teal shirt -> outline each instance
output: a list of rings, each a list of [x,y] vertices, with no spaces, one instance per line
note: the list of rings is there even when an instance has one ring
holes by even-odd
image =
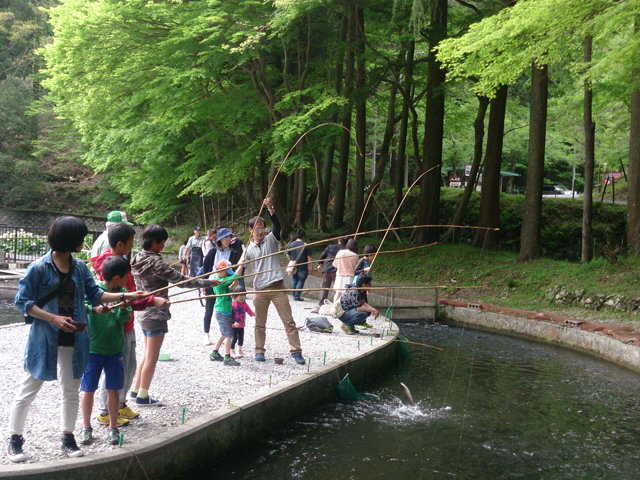
[[[215,295],[227,294],[230,293],[229,286],[240,277],[236,274],[221,278],[217,276],[213,277],[213,278],[220,281],[220,285],[213,287],[213,291]],[[233,314],[231,296],[227,295],[222,297],[217,297],[214,306],[214,311],[224,314]]]
[[[93,312],[91,303],[87,302],[85,304],[88,316],[88,320],[90,333],[90,340],[89,353],[93,354],[110,355],[122,352],[124,344],[124,324],[131,319],[131,307],[124,309],[117,308],[106,314],[97,314]],[[98,287],[104,291],[109,292],[105,284],[101,281],[97,283]],[[112,293],[127,293],[126,288],[115,289]]]

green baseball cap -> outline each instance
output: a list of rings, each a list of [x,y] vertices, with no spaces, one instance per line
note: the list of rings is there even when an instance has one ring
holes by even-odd
[[[127,225],[133,225],[133,223],[127,221],[127,215],[125,212],[117,211],[111,211],[107,216],[107,221],[113,223],[123,223]]]

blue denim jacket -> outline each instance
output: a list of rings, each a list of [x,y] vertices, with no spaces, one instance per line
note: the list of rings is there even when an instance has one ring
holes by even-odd
[[[29,334],[24,356],[24,369],[37,379],[45,381],[57,379],[58,328],[51,323],[40,319],[34,318]],[[20,280],[18,293],[15,298],[15,305],[22,313],[27,313],[37,300],[56,290],[60,283],[60,279],[52,260],[51,251],[28,267],[25,277]],[[87,316],[84,303],[85,299],[95,306],[99,304],[103,290],[98,287],[84,262],[76,259],[75,268],[72,278],[75,283],[74,308],[73,319],[80,322],[87,323]],[[89,329],[85,328],[84,332],[78,332],[74,335],[75,339],[73,358],[73,376],[77,379],[81,378],[86,368],[89,354]],[[55,297],[42,308],[53,315],[58,313],[58,299]]]

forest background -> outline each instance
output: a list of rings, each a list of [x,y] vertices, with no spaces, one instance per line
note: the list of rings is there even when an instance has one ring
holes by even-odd
[[[638,1],[462,0],[329,1],[325,0],[219,2],[214,0],[151,2],[140,0],[0,0],[0,206],[94,213],[117,207],[132,212],[141,223],[185,224],[215,215],[222,221],[233,210],[235,222],[256,211],[288,151],[303,133],[322,123],[331,123],[306,135],[277,176],[272,193],[285,229],[355,230],[372,188],[376,193],[364,215],[366,228],[388,221],[410,183],[429,169],[396,219],[396,225],[458,224],[500,227],[502,232],[487,236],[433,229],[415,229],[410,240],[418,244],[442,239],[520,251],[520,261],[549,255],[590,262],[599,246],[637,253],[640,144],[638,113]],[[572,166],[577,166],[576,189],[591,193],[600,180],[604,165],[629,174],[627,212],[592,204],[591,194],[575,204],[542,202],[542,183],[571,184]],[[484,166],[483,195],[442,188],[442,166],[457,169],[473,164],[473,177]],[[500,169],[521,174],[521,180],[509,184],[513,191],[526,189],[527,195],[511,199],[496,184]],[[567,242],[578,246],[567,254]]]

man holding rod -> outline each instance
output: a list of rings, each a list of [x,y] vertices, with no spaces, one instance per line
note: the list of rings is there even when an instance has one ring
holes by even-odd
[[[266,258],[260,258],[279,251],[279,246],[281,227],[270,197],[266,198],[263,203],[267,210],[273,226],[271,233],[267,234],[265,220],[261,217],[253,217],[248,224],[251,237],[244,254],[239,263],[239,267],[236,273],[242,276],[244,268],[256,273],[254,280],[254,302],[256,323],[255,328],[255,361],[265,362],[266,321],[270,303],[274,304],[285,328],[289,343],[291,356],[300,365],[304,365],[305,361],[303,357],[298,331],[294,320],[285,285],[279,255],[273,255]],[[261,290],[266,291],[277,291],[270,293],[260,293]]]

